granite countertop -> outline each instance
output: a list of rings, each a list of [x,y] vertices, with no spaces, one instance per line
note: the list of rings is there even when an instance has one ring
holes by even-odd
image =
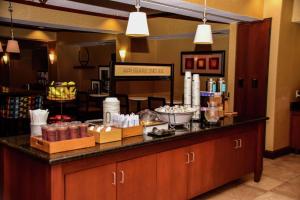
[[[30,139],[28,135],[10,137],[4,138],[0,138],[0,144],[8,146],[19,151],[27,154],[32,157],[48,163],[49,164],[56,164],[64,162],[97,156],[100,156],[109,153],[127,150],[147,145],[165,142],[184,138],[198,134],[206,135],[212,132],[210,130],[216,130],[221,129],[227,127],[232,127],[245,124],[261,121],[267,120],[267,117],[260,117],[258,118],[245,119],[237,118],[226,118],[220,122],[220,124],[216,126],[206,127],[200,127],[200,123],[192,123],[190,130],[177,132],[174,135],[161,138],[153,138],[146,135],[139,136],[123,139],[122,141],[103,144],[98,144],[93,147],[82,149],[59,153],[48,155],[50,154],[45,153],[34,148],[30,147],[29,140]]]

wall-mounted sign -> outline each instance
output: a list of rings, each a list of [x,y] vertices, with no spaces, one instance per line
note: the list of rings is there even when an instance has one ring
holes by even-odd
[[[125,76],[125,77],[132,76],[138,77],[139,76],[171,76],[171,66],[160,66],[142,65],[120,65],[116,64],[115,67],[115,75],[116,77]]]

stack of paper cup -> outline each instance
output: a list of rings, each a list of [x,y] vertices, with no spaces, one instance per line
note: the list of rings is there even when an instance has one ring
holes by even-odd
[[[47,121],[49,113],[48,110],[44,110],[38,109],[36,110],[29,110],[31,124],[31,135],[33,136],[37,136],[42,135],[42,131],[41,128],[42,126],[47,124]]]
[[[200,79],[199,74],[193,74],[192,87],[192,107],[197,109],[197,110],[194,115],[193,118],[194,119],[199,119],[200,113]]]
[[[185,73],[184,84],[184,105],[187,106],[191,106],[191,88],[192,86],[191,73],[190,71],[186,71]]]

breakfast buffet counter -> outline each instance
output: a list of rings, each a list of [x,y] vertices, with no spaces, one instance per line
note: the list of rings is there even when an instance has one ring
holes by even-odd
[[[19,136],[0,139],[0,189],[0,199],[53,199],[57,200],[92,199],[189,199],[254,171],[254,180],[259,182],[262,171],[262,157],[264,146],[265,123],[266,117],[252,119],[226,118],[218,126],[206,127],[201,127],[199,123],[192,123],[190,129],[185,131],[176,131],[175,135],[161,138],[153,138],[145,135],[128,138],[121,141],[104,144],[98,144],[94,147],[49,155],[29,146],[29,136]]]

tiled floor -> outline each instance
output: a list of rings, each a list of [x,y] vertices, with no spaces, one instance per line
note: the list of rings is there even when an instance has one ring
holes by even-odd
[[[291,155],[284,156],[274,160],[264,159],[264,168],[263,175],[261,181],[257,183],[253,181],[253,175],[245,177],[232,183],[226,185],[222,187],[196,198],[198,200],[300,200],[300,155],[290,154]]]

